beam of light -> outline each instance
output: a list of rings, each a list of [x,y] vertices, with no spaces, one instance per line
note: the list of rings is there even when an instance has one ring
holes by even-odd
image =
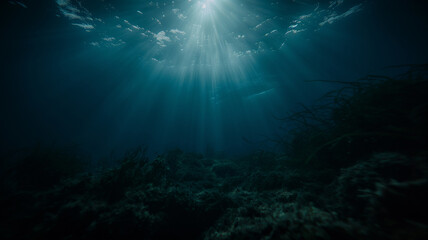
[[[241,18],[247,11],[231,1],[221,0],[204,0],[195,2],[189,5],[186,11],[188,19],[185,23],[176,27],[186,33],[180,45],[180,50],[176,49],[165,55],[168,66],[173,72],[178,73],[181,79],[191,81],[194,76],[202,74],[206,81],[215,78],[241,79],[245,78],[244,74],[249,72],[247,68],[252,65],[251,58],[245,58],[241,57],[236,53],[241,49],[246,49],[246,43],[244,39],[236,40],[237,32],[247,27],[241,25]],[[158,66],[163,69],[166,66]]]
[[[168,138],[168,133],[174,131],[174,124],[165,119],[181,119],[182,109],[186,108],[191,109],[192,114],[185,117],[192,126],[187,134],[194,134],[192,144],[202,150],[207,143],[211,143],[216,148],[221,148],[231,143],[226,140],[231,125],[248,125],[247,121],[252,118],[244,113],[250,111],[245,109],[246,97],[238,89],[247,88],[260,79],[256,78],[258,66],[250,52],[244,55],[240,54],[254,47],[249,44],[244,36],[249,27],[242,18],[251,14],[255,14],[235,1],[219,0],[205,0],[201,1],[194,1],[182,5],[176,10],[178,14],[182,12],[186,15],[186,19],[176,24],[171,24],[172,28],[177,30],[176,35],[164,34],[171,37],[171,42],[166,42],[164,47],[159,46],[159,61],[155,62],[150,79],[157,83],[160,79],[167,79],[173,90],[168,96],[169,108],[165,110],[164,136],[160,139]],[[243,117],[229,119],[232,108],[239,108]],[[178,43],[172,44],[174,37],[181,39]],[[154,49],[150,54],[157,53]],[[227,96],[223,92],[228,92]]]
[[[81,28],[98,37],[88,40],[93,49],[103,50],[110,47],[111,58],[119,59],[123,70],[116,68],[114,72],[121,72],[121,77],[129,80],[120,82],[120,87],[115,88],[105,112],[124,111],[123,117],[132,121],[141,121],[141,131],[138,135],[145,136],[152,134],[151,139],[156,142],[167,141],[172,136],[187,136],[186,139],[170,140],[183,144],[174,147],[182,147],[186,144],[203,148],[206,142],[216,142],[224,146],[234,141],[230,136],[236,136],[240,133],[253,134],[262,129],[268,129],[274,124],[267,124],[271,116],[270,111],[272,98],[282,104],[293,89],[293,72],[295,79],[311,71],[303,54],[307,49],[301,36],[323,27],[320,23],[327,19],[331,24],[356,12],[354,7],[346,13],[346,9],[335,14],[335,7],[324,9],[317,4],[306,5],[289,3],[295,7],[299,6],[302,12],[296,15],[287,16],[287,4],[257,0],[180,0],[136,1],[132,4],[120,4],[121,9],[108,7],[114,13],[110,18],[87,11],[78,0],[63,1],[57,0],[59,12],[77,28]],[[153,133],[147,133],[145,126],[154,122]],[[284,86],[289,90],[288,95],[280,93]],[[125,108],[114,107],[121,102],[126,102]],[[272,79],[267,78],[268,73],[273,75]],[[252,127],[254,122],[258,123],[256,128]]]

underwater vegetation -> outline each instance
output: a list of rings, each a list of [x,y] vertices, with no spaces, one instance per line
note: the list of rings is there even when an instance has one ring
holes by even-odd
[[[325,94],[316,105],[310,107],[302,106],[303,110],[291,114],[286,118],[282,119],[289,131],[284,137],[288,140],[278,141],[285,146],[287,155],[298,162],[311,163],[328,161],[339,167],[352,163],[351,159],[356,160],[377,151],[397,151],[410,154],[424,149],[427,144],[427,127],[426,123],[428,108],[428,96],[424,93],[427,85],[427,65],[411,65],[406,73],[393,77],[374,75],[369,75],[356,81],[348,82],[323,81],[341,84],[343,87]]]
[[[314,106],[302,106],[302,110],[283,118],[286,133],[277,142],[283,151],[275,152],[259,151],[249,155],[235,158],[213,157],[173,150],[149,159],[144,146],[129,153],[115,165],[86,172],[81,156],[66,150],[39,148],[2,159],[0,204],[1,209],[0,239],[300,239],[426,239],[428,235],[428,164],[427,160],[428,84],[428,65],[409,65],[405,74],[397,76],[369,76],[353,82],[336,82],[344,86],[327,94]]]

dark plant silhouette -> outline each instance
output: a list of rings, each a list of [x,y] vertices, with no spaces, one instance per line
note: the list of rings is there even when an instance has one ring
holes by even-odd
[[[285,118],[280,119],[288,128],[288,140],[280,140],[291,159],[307,163],[312,162],[317,158],[324,161],[329,161],[339,167],[377,151],[397,151],[411,153],[420,149],[428,143],[426,137],[428,117],[428,97],[426,93],[428,89],[428,65],[407,65],[395,67],[405,67],[409,70],[404,74],[394,77],[370,75],[353,82],[327,81],[321,82],[334,82],[345,86],[336,90],[329,92],[322,97],[316,105],[309,107],[302,105],[302,110],[291,114]]]

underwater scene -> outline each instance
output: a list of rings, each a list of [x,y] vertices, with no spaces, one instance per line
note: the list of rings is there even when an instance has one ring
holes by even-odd
[[[67,239],[270,240],[299,240],[326,239],[405,240],[428,239],[428,3],[418,0],[46,0],[5,0],[0,3],[1,32],[0,43],[0,239]]]

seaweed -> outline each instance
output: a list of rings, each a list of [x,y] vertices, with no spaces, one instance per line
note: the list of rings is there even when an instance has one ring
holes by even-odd
[[[290,158],[303,163],[313,162],[317,159],[336,164],[340,167],[347,164],[355,162],[358,158],[369,155],[377,151],[399,151],[407,153],[415,153],[427,145],[426,133],[428,130],[425,123],[428,122],[428,97],[426,93],[428,89],[428,64],[399,66],[409,68],[405,73],[393,77],[377,75],[369,75],[356,81],[339,81],[317,80],[321,82],[339,84],[343,86],[327,93],[319,99],[318,103],[310,107],[302,105],[301,110],[290,114],[286,117],[278,119],[283,122],[287,131],[287,140],[281,139],[285,152]]]

